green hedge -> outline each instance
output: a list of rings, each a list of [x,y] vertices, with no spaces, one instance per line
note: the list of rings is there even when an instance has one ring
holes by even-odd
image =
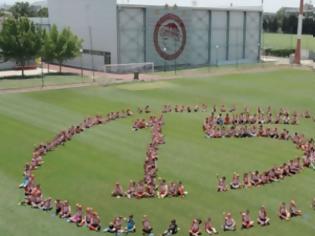
[[[265,54],[269,56],[285,57],[289,57],[290,55],[295,53],[295,49],[265,49]]]

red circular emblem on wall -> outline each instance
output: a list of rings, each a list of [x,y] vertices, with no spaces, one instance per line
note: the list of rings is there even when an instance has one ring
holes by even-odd
[[[166,60],[174,60],[178,58],[183,52],[186,45],[186,28],[181,18],[176,15],[172,14],[167,14],[160,18],[155,27],[154,34],[154,45],[156,50],[161,57]]]

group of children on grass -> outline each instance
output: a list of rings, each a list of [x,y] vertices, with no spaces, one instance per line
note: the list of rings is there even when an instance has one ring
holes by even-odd
[[[207,117],[203,125],[203,130],[207,138],[232,138],[230,137],[238,138],[255,137],[268,138],[289,141],[295,145],[297,149],[303,151],[303,156],[291,160],[286,163],[284,163],[280,166],[275,166],[268,170],[261,172],[257,171],[253,171],[244,174],[241,181],[239,173],[234,173],[231,181],[229,185],[230,189],[239,189],[260,186],[278,181],[290,176],[300,173],[305,168],[310,168],[315,170],[315,142],[312,138],[308,139],[302,134],[296,132],[292,136],[286,128],[280,131],[276,128],[265,127],[262,123],[258,127],[251,124],[247,125],[247,121],[242,119],[237,121],[232,124],[231,122],[221,118],[221,114],[217,115],[213,114],[211,116]],[[224,192],[228,190],[228,185],[226,182],[226,177],[225,176],[218,178],[217,191]],[[289,114],[285,109],[281,109],[277,116],[282,117],[290,117]],[[307,119],[311,117],[308,111],[302,115]],[[295,112],[291,117],[296,117],[299,115]],[[261,108],[258,109],[258,114],[261,114]],[[268,108],[268,113],[272,108]]]
[[[82,206],[76,203],[76,209],[74,213],[72,213],[71,207],[68,201],[55,200],[55,208],[50,204],[49,208],[42,210],[50,211],[54,209],[54,215],[59,217],[70,223],[72,223],[79,227],[86,227],[92,231],[101,231],[102,227],[100,217],[96,211],[88,207],[84,211]],[[114,217],[114,219],[107,225],[109,226],[103,228],[102,232],[112,233],[118,235],[125,235],[136,232],[136,225],[133,214],[126,218],[120,216]],[[204,227],[201,227],[202,221],[199,219],[194,219],[188,232],[190,236],[196,236],[201,235],[203,231],[208,235],[218,234],[218,230],[213,225],[211,217],[208,217],[204,223]],[[288,208],[284,202],[280,204],[278,211],[278,217],[282,220],[289,220],[293,217],[301,216],[303,213],[297,206],[295,201],[291,200],[288,206]],[[237,224],[231,213],[229,212],[224,213],[224,218],[222,226],[222,231],[233,231],[237,230]],[[254,227],[254,222],[251,217],[249,210],[240,212],[241,220],[241,229],[248,229]],[[268,226],[270,222],[265,206],[261,206],[258,211],[257,224],[261,226]],[[147,236],[154,236],[154,231],[148,218],[145,214],[142,221],[142,235]],[[165,231],[160,236],[169,236],[177,234],[180,230],[175,219],[173,219]],[[312,201],[312,207],[315,211],[315,197]]]
[[[119,182],[116,182],[112,195],[114,197],[122,197],[135,198],[139,199],[144,198],[159,197],[157,198],[174,197],[184,197],[187,193],[182,182],[172,182],[168,183],[163,179],[157,178],[157,172],[158,170],[157,165],[159,146],[165,144],[164,136],[162,133],[162,127],[164,123],[163,115],[159,116],[160,117],[152,116],[146,121],[145,119],[139,119],[134,122],[133,126],[133,130],[136,131],[140,129],[148,128],[152,128],[151,135],[151,143],[147,146],[146,158],[144,164],[144,179],[138,182],[133,181],[131,180],[128,187],[128,190],[125,192],[123,188]],[[149,113],[149,110],[146,112]]]
[[[110,112],[105,116],[97,115],[86,119],[80,124],[73,126],[66,130],[61,131],[54,139],[49,142],[40,145],[34,148],[31,162],[25,164],[23,175],[23,182],[18,186],[24,190],[24,200],[20,202],[20,205],[30,205],[31,207],[43,210],[48,211],[53,209],[53,202],[52,197],[44,198],[40,185],[36,183],[34,171],[44,164],[44,156],[49,152],[55,150],[58,146],[65,145],[65,143],[69,141],[75,136],[94,126],[104,124],[119,119],[128,117],[133,115],[132,110],[128,109],[120,112]],[[77,224],[79,226],[87,225],[89,229],[94,230],[100,229],[100,218],[97,212],[92,210],[91,208],[86,209],[86,213],[83,218],[82,206],[78,204],[76,206],[76,213],[72,214],[70,205],[68,201],[64,201],[56,200],[56,208],[55,206],[56,213],[60,218],[67,219],[69,222]]]
[[[278,210],[278,216],[280,220],[290,220],[290,218],[300,216],[303,214],[301,210],[299,210],[294,200],[291,200],[288,208],[284,202],[282,202]],[[237,228],[237,224],[231,213],[227,212],[228,213],[224,213],[224,219],[222,227],[222,231],[235,231]],[[251,218],[249,210],[245,210],[247,211],[240,212],[241,218],[241,229],[249,229],[255,226],[255,222]],[[270,225],[270,219],[268,216],[266,208],[263,205],[258,212],[257,220],[257,224],[261,226],[266,226]],[[202,222],[200,219],[194,219],[190,228],[189,233],[190,236],[197,236],[202,234],[202,229],[200,226]],[[218,232],[212,223],[211,218],[208,218],[205,222],[204,226],[204,230],[208,236],[209,235],[217,234]],[[312,203],[312,208],[315,209],[315,197]]]
[[[212,109],[213,114],[207,118],[204,124],[204,132],[210,137],[249,137],[256,136],[290,140],[300,149],[304,151],[304,158],[297,158],[263,173],[255,172],[244,174],[242,184],[238,174],[234,174],[230,186],[231,190],[243,187],[257,186],[271,182],[275,182],[287,176],[293,175],[299,172],[305,167],[311,167],[315,169],[315,148],[313,139],[308,140],[302,135],[295,133],[292,137],[286,129],[279,133],[277,129],[264,128],[261,126],[257,128],[244,126],[237,130],[237,125],[248,124],[262,124],[270,123],[297,124],[299,115],[294,112],[291,116],[285,109],[281,109],[275,118],[272,117],[270,107],[265,115],[259,107],[256,115],[250,115],[247,109],[239,115],[232,115],[226,114],[224,118],[220,115],[215,117],[216,108],[215,105]],[[86,119],[81,123],[61,132],[51,141],[36,147],[33,152],[31,162],[25,164],[22,182],[19,187],[24,189],[25,198],[20,204],[47,211],[55,210],[55,215],[80,227],[85,226],[94,231],[101,231],[101,219],[97,212],[91,208],[84,209],[80,204],[76,204],[76,209],[73,213],[68,201],[55,200],[55,209],[52,197],[44,198],[40,185],[36,183],[34,171],[44,164],[43,156],[69,141],[75,136],[94,126],[104,124],[114,120],[128,117],[134,114],[129,108],[120,112],[111,112],[104,116],[97,115]],[[142,198],[147,197],[156,197],[164,198],[169,196],[176,197],[186,195],[185,188],[181,182],[167,184],[165,180],[157,179],[157,162],[159,145],[165,144],[162,132],[163,116],[157,117],[151,116],[148,121],[144,120],[137,120],[133,125],[134,130],[152,127],[152,139],[147,149],[146,158],[144,166],[144,179],[138,182],[130,181],[128,189],[125,193],[117,181],[112,195],[116,197]],[[136,232],[136,226],[132,214],[127,218],[117,217],[102,231],[112,233],[131,233]],[[302,211],[298,209],[294,201],[290,201],[288,209],[283,202],[278,210],[279,219],[288,220],[292,217],[302,215]],[[207,105],[201,105],[189,106],[177,105],[173,107],[169,105],[164,106],[162,112],[207,112]],[[231,213],[224,213],[224,219],[223,230],[236,230],[236,223]],[[267,215],[265,207],[261,207],[258,214],[257,223],[263,226],[268,225],[270,220]],[[153,229],[147,216],[144,216],[142,223],[142,235],[153,235]],[[189,231],[190,236],[201,235],[201,220],[195,218]],[[242,222],[242,228],[251,228],[254,224],[250,217],[249,211],[241,212]],[[166,236],[175,234],[180,230],[174,218],[168,227],[161,235]],[[212,224],[211,217],[205,221],[204,231],[209,235],[218,233]],[[227,191],[226,178],[219,178],[218,191]],[[150,106],[138,109],[138,113],[150,113]],[[302,117],[311,118],[309,112],[305,112]],[[221,105],[220,112],[226,112],[225,106]],[[225,130],[224,125],[234,125],[230,128]],[[234,105],[229,111],[233,113],[236,109]],[[315,197],[311,205],[315,209]],[[126,226],[122,227],[125,220]],[[211,134],[216,131],[214,136]]]
[[[289,162],[277,167],[277,166],[263,172],[255,171],[248,173],[244,174],[241,181],[239,173],[234,173],[228,187],[225,176],[221,177],[217,176],[218,180],[217,191],[220,192],[225,192],[229,189],[233,190],[245,188],[256,187],[280,181],[287,177],[300,173],[305,167],[310,167],[314,168],[314,158],[304,157],[303,160],[299,157],[289,161]],[[315,154],[314,150],[312,155]]]

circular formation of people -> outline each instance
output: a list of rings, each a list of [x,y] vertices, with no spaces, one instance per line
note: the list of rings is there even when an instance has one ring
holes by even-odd
[[[279,166],[275,166],[265,171],[260,172],[256,170],[243,174],[242,179],[238,173],[233,173],[229,183],[226,177],[217,175],[218,182],[217,192],[225,192],[231,190],[238,190],[271,184],[300,173],[306,168],[315,169],[315,143],[313,139],[307,139],[301,132],[292,134],[286,129],[280,130],[276,127],[272,128],[264,126],[273,124],[292,125],[298,125],[300,119],[310,119],[315,120],[308,111],[301,113],[295,112],[289,113],[287,109],[282,108],[274,115],[270,106],[264,111],[260,106],[255,113],[250,113],[249,108],[245,107],[242,112],[238,113],[235,105],[228,109],[223,104],[218,109],[215,105],[211,107],[205,104],[199,105],[164,105],[159,116],[151,116],[147,119],[135,119],[131,130],[136,131],[143,129],[151,128],[151,141],[147,148],[144,166],[144,176],[142,180],[136,181],[131,180],[125,192],[120,182],[115,183],[111,196],[118,198],[124,197],[140,199],[147,198],[185,197],[188,193],[181,181],[174,181],[168,182],[158,176],[158,170],[157,166],[159,146],[165,144],[162,128],[164,124],[164,114],[173,112],[178,113],[194,113],[198,112],[211,113],[205,119],[202,127],[205,137],[210,139],[225,138],[247,138],[258,137],[282,140],[291,142],[304,153],[301,157],[297,157]],[[89,207],[84,208],[79,203],[75,205],[75,211],[72,211],[70,203],[66,200],[45,198],[40,185],[35,180],[35,171],[44,164],[44,157],[50,152],[70,141],[75,136],[97,125],[104,125],[116,120],[132,117],[135,113],[130,108],[117,112],[111,112],[104,116],[100,115],[88,117],[82,122],[58,133],[51,141],[38,145],[33,151],[31,161],[25,164],[23,175],[23,180],[19,187],[24,190],[24,200],[18,204],[25,205],[45,211],[54,211],[55,215],[79,227],[86,227],[92,231],[100,231],[122,235],[136,232],[136,222],[132,214],[127,217],[116,216],[106,227],[102,227],[100,216],[96,210]],[[249,210],[241,211],[241,229],[248,229],[254,227],[255,222],[261,226],[269,226],[271,220],[264,205],[259,207],[256,222],[252,219]],[[213,224],[210,216],[204,222],[198,218],[194,219],[187,234],[191,236],[201,235],[204,231],[209,236],[219,232]],[[278,211],[278,218],[285,221],[300,216],[304,213],[297,207],[296,201],[292,200],[288,204],[284,202],[280,203]],[[237,224],[231,212],[224,212],[223,223],[221,229],[225,231],[237,231]],[[143,215],[141,235],[153,236],[154,232],[148,216]],[[166,230],[158,235],[168,236],[177,234],[180,230],[176,219],[172,219]],[[152,109],[148,105],[143,108],[138,107],[137,114],[150,114]],[[311,201],[311,206],[315,211],[315,197]]]

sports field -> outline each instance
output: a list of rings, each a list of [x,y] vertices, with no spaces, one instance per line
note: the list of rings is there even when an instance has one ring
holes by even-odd
[[[263,36],[262,42],[264,46],[262,47],[264,48],[279,49],[295,49],[296,45],[296,35],[292,34],[269,33],[268,33],[264,33]],[[302,38],[302,48],[305,49],[315,51],[315,38],[311,35],[303,35]]]
[[[291,143],[266,139],[226,139],[212,140],[204,138],[201,126],[208,113],[172,114],[165,115],[165,124],[163,128],[166,144],[160,147],[158,166],[160,176],[169,180],[182,180],[189,194],[184,198],[135,200],[111,198],[110,194],[116,181],[120,181],[125,188],[130,179],[138,180],[143,177],[143,164],[147,145],[150,141],[150,129],[134,132],[131,129],[134,119],[150,116],[139,115],[102,126],[98,126],[76,137],[70,142],[47,155],[44,166],[35,174],[46,196],[69,200],[73,207],[76,202],[94,208],[100,213],[103,226],[107,226],[114,216],[134,214],[138,229],[136,235],[140,235],[142,215],[147,214],[153,226],[155,235],[162,233],[172,218],[176,218],[181,230],[178,235],[187,235],[192,219],[198,217],[204,220],[208,215],[212,217],[214,225],[219,229],[223,221],[223,212],[230,210],[240,226],[240,211],[249,209],[254,220],[260,206],[265,205],[271,218],[271,225],[264,228],[255,225],[254,229],[225,233],[219,232],[224,235],[246,236],[315,235],[315,212],[311,208],[311,199],[315,197],[315,171],[307,169],[303,173],[280,182],[259,188],[221,193],[216,192],[216,174],[225,175],[230,179],[234,171],[241,173],[254,170],[264,170],[283,163],[301,154]],[[249,106],[253,111],[259,106],[264,107],[271,106],[275,111],[283,107],[300,112],[309,109],[314,116],[315,110],[315,72],[298,69],[282,69],[274,72],[230,75],[205,78],[190,78],[153,82],[141,82],[103,87],[82,88],[19,94],[0,94],[0,236],[42,236],[99,235],[84,228],[78,228],[48,213],[17,205],[23,198],[23,192],[17,188],[21,181],[24,163],[31,159],[32,149],[38,144],[51,139],[60,131],[82,121],[85,117],[130,108],[134,110],[139,106],[150,105],[157,115],[164,104],[199,104],[204,103],[230,106],[234,104],[240,109]],[[276,216],[278,207],[281,201],[288,202],[294,198],[299,206],[305,214],[288,222],[281,222]],[[309,138],[314,137],[315,123],[309,120],[302,119],[300,126],[289,126],[290,131],[302,132]]]

